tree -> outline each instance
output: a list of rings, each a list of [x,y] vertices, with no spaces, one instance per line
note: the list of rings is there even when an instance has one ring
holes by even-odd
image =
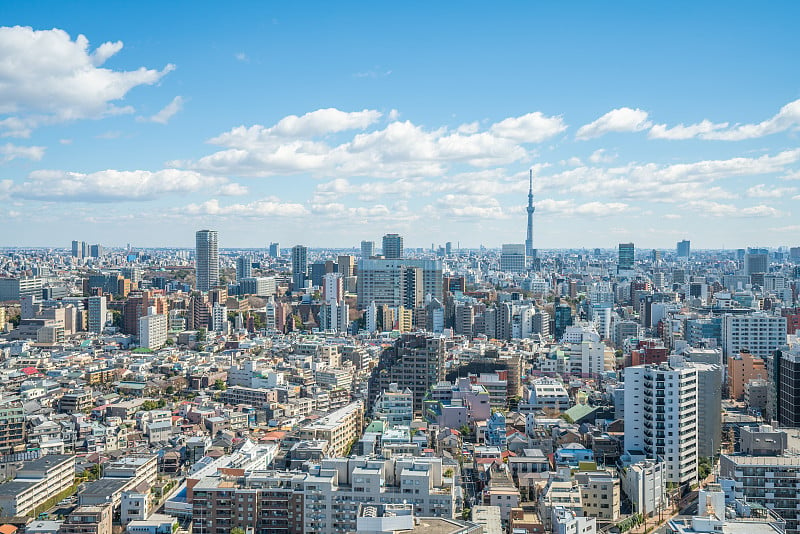
[[[230,534],[245,534],[245,532],[242,528],[238,527],[233,527],[235,528],[231,529]]]
[[[216,379],[214,383],[214,388],[220,391],[224,391],[228,388],[227,387],[226,383],[222,380],[220,379]]]

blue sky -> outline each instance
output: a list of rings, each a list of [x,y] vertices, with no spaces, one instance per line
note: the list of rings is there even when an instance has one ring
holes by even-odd
[[[669,247],[688,237],[696,248],[798,245],[800,194],[800,41],[796,37],[798,3],[686,2],[652,5],[639,2],[373,3],[203,3],[28,2],[4,5],[0,41],[0,211],[6,227],[0,245],[65,246],[72,238],[113,245],[190,246],[196,228],[217,228],[222,247],[258,247],[273,241],[342,247],[400,231],[412,247],[455,241],[468,246],[523,242],[528,169],[535,173],[535,245],[542,248],[607,247],[632,239],[639,247]]]

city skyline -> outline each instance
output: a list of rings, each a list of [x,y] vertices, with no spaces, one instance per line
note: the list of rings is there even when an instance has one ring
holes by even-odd
[[[65,246],[76,237],[110,246],[192,246],[192,236],[199,227],[218,230],[221,248],[265,247],[270,242],[332,248],[357,247],[391,232],[403,235],[407,249],[460,242],[462,248],[498,248],[504,243],[525,243],[529,171],[533,173],[533,249],[614,247],[629,240],[639,248],[673,249],[679,240],[691,239],[693,249],[795,246],[797,203],[800,198],[800,74],[793,67],[800,46],[793,35],[798,6],[782,1],[765,7],[736,3],[723,14],[710,5],[651,6],[646,14],[624,3],[607,6],[580,4],[577,9],[513,3],[491,12],[467,3],[456,13],[444,6],[316,8],[241,4],[236,9],[187,12],[179,6],[159,6],[160,17],[148,16],[155,5],[39,8],[36,3],[9,6],[0,31],[0,56],[10,59],[0,70],[0,200],[0,214],[12,228],[0,246]]]

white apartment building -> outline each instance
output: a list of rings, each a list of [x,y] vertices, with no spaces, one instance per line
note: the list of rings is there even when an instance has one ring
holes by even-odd
[[[451,518],[460,505],[452,478],[443,478],[442,458],[406,457],[388,460],[357,457],[328,459],[323,460],[321,465],[309,472],[303,483],[303,531],[310,534],[336,534],[355,530],[359,505],[363,503],[413,504],[415,516]]]
[[[227,307],[218,303],[215,303],[212,309],[212,330],[216,332],[221,332],[227,334],[228,328]]]
[[[621,477],[622,490],[627,496],[631,503],[633,511],[647,517],[651,517],[666,506],[666,497],[665,493],[666,481],[664,477],[665,467],[664,463],[649,460],[645,460],[627,466],[622,470]]]
[[[374,409],[373,414],[376,419],[384,419],[389,426],[410,426],[412,421],[413,407],[413,392],[407,388],[401,391],[396,383],[391,383],[389,389],[381,392],[378,396],[374,405]]]
[[[525,388],[530,392],[526,402],[520,403],[519,410],[521,412],[538,411],[546,408],[560,410],[566,410],[570,408],[571,404],[568,392],[560,381],[552,378],[543,377],[532,381],[531,385]]]
[[[698,383],[697,370],[691,367],[673,368],[666,364],[633,366],[626,368],[624,375],[624,430],[624,451],[640,451],[650,458],[662,459],[666,466],[665,481],[680,484],[697,482],[698,446]]]
[[[723,352],[726,359],[739,353],[741,349],[747,349],[753,354],[765,360],[770,355],[780,346],[785,344],[787,339],[786,317],[772,316],[762,312],[746,315],[724,315],[722,323],[722,340]]]
[[[166,344],[168,328],[168,318],[166,315],[153,313],[139,318],[139,346],[153,350],[157,350],[161,348]]]

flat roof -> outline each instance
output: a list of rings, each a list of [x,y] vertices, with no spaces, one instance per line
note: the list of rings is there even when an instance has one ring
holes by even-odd
[[[84,490],[79,493],[79,497],[85,496],[88,497],[103,497],[110,496],[114,493],[122,488],[129,483],[131,479],[125,478],[104,478],[90,483],[85,486]]]

